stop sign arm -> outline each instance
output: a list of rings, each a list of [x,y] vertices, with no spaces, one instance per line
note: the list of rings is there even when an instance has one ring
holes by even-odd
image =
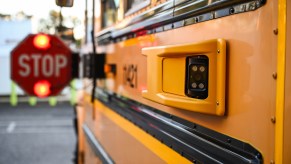
[[[54,35],[42,34],[30,34],[21,41],[11,52],[10,58],[11,64],[11,79],[16,83],[29,95],[38,96],[35,91],[35,87],[36,85],[41,89],[38,84],[46,84],[39,82],[45,81],[49,86],[50,91],[47,96],[54,96],[60,93],[63,88],[67,86],[73,77],[78,77],[76,72],[78,72],[78,62],[75,61],[75,57],[69,47],[58,37]],[[35,40],[40,38],[43,37],[49,46],[42,47],[36,46]]]

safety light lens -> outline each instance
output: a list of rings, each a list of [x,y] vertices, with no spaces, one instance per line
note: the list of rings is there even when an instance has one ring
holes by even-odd
[[[204,55],[199,55],[195,56],[187,57],[186,62],[187,67],[186,68],[186,79],[185,90],[185,94],[190,97],[200,99],[206,99],[208,96],[208,77],[209,61],[208,57]]]
[[[51,85],[48,81],[44,80],[40,81],[37,81],[39,82],[35,83],[34,87],[34,91],[37,96],[41,98],[46,97],[49,95],[50,95],[51,91],[50,89]]]
[[[50,37],[47,35],[43,34],[39,34],[35,36],[33,40],[33,44],[36,48],[40,49],[44,49],[44,50],[49,48],[50,46]]]
[[[203,89],[204,88],[204,84],[202,83],[200,83],[199,86],[200,89]]]
[[[192,88],[197,88],[197,82],[196,84],[195,82],[191,84]]]
[[[206,68],[203,66],[202,66],[198,69],[202,72],[204,72]]]
[[[198,68],[195,64],[192,68],[192,69],[195,73],[198,69]]]

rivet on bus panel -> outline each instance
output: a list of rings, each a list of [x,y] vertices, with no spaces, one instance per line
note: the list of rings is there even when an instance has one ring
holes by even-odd
[[[276,117],[272,116],[274,117],[271,117],[271,122],[275,124],[276,122]]]
[[[273,33],[276,35],[278,35],[278,29],[277,28],[273,30]]]
[[[277,77],[277,73],[275,72],[274,71],[272,75],[273,79],[275,79],[276,81]]]

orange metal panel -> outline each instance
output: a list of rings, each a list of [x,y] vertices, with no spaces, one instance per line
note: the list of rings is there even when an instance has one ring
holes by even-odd
[[[97,139],[105,150],[113,160],[117,163],[161,163],[192,163],[179,154],[137,127],[114,112],[107,108],[100,102],[96,100],[94,103],[95,117],[94,121],[92,115],[93,113],[91,108],[93,104],[90,103],[90,95],[86,94],[84,103],[86,116],[84,124],[88,125],[89,129],[91,129]],[[98,157],[97,158],[87,141],[85,137],[84,139],[85,158],[84,157],[85,164],[92,163],[99,163],[101,162]],[[130,126],[126,126],[130,124]]]
[[[132,136],[125,131],[116,124],[102,113],[100,111],[106,110],[103,105],[99,102],[95,102],[96,114],[96,119],[95,121],[94,132],[99,141],[103,144],[102,145],[110,155],[115,162],[120,163],[145,163],[143,164],[152,163],[165,163],[161,159]]]
[[[274,125],[270,120],[275,114],[276,82],[271,75],[276,72],[277,60],[277,37],[272,31],[277,28],[277,0],[269,1],[261,8],[255,11],[230,16],[196,24],[147,36],[136,38],[113,45],[113,44],[103,47],[99,47],[98,52],[107,52],[107,63],[117,63],[117,74],[114,80],[113,90],[117,93],[166,112],[199,124],[241,140],[248,142],[260,150],[264,157],[264,161],[268,162],[274,159],[274,136],[275,132]],[[146,57],[142,56],[141,49],[146,46],[157,46],[193,43],[217,38],[224,38],[227,42],[227,69],[226,92],[226,116],[222,117],[218,117],[169,107],[147,100],[141,97],[141,90],[146,89]],[[137,68],[136,79],[137,77],[137,84],[131,87],[125,77],[124,68],[132,65]]]
[[[77,127],[78,129],[78,135],[77,133],[78,139],[78,164],[83,164],[83,157],[85,149],[84,142],[84,135],[83,131],[82,126],[84,122],[84,109],[83,107],[78,105],[75,110],[76,110],[78,123]]]
[[[291,128],[291,47],[287,45],[291,45],[291,11],[290,13],[291,7],[291,2],[286,0],[287,4],[287,25],[286,30],[287,28],[286,41],[286,58],[285,79],[285,97],[284,116],[284,137],[283,144],[284,142],[283,149],[283,163],[286,164],[290,163],[291,159],[291,131],[290,126]]]
[[[142,49],[142,53],[147,56],[147,89],[142,91],[142,96],[146,98],[162,104],[182,109],[204,113],[220,115],[224,115],[225,111],[225,78],[226,42],[222,39],[218,39],[216,40],[208,40],[204,42],[191,44],[185,44],[173,46],[161,46]],[[209,90],[208,95],[205,99],[194,99],[186,96],[184,87],[185,87],[186,62],[186,57],[194,54],[199,55],[203,54],[209,58],[208,89]]]
[[[284,139],[284,123],[285,115],[284,117],[285,108],[284,110],[285,98],[285,84],[286,74],[285,76],[286,70],[286,30],[286,13],[287,15],[286,5],[287,1],[285,0],[278,0],[278,31],[280,31],[280,33],[278,33],[278,40],[277,61],[277,76],[276,99],[276,114],[275,118],[276,122],[275,127],[275,163],[283,163],[283,159]]]
[[[87,164],[102,164],[102,162],[99,158],[95,156],[95,154],[91,148],[90,147],[90,146],[86,140],[84,141],[85,143],[85,150],[86,154],[84,159],[84,163]]]

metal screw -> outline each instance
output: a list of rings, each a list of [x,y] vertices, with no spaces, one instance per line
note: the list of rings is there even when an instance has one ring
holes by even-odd
[[[276,163],[272,160],[271,159],[270,164],[274,164]]]
[[[185,153],[181,152],[181,156],[184,156],[184,154]]]
[[[274,116],[272,118],[271,116],[271,121],[274,125],[276,122],[276,117]]]
[[[274,71],[272,75],[273,79],[277,79],[277,73],[275,72]]]
[[[256,9],[256,5],[253,1],[253,3],[250,3],[249,6],[249,10],[255,10]]]
[[[216,105],[219,106],[219,102],[217,100]]]
[[[220,50],[217,50],[218,55],[220,52]]]
[[[234,14],[235,10],[234,8],[230,8],[229,11],[230,14]]]
[[[244,11],[242,12],[246,11],[246,5],[242,5],[241,7],[241,11]]]
[[[227,143],[231,143],[231,139],[227,139]]]
[[[210,19],[214,19],[215,17],[215,12],[212,12],[210,16]]]
[[[195,19],[195,23],[198,23],[199,22],[199,18],[197,16]]]
[[[258,1],[256,3],[257,8],[258,7],[260,7],[260,3],[262,2]]]
[[[273,33],[276,35],[278,35],[278,29],[277,28],[273,30]]]

